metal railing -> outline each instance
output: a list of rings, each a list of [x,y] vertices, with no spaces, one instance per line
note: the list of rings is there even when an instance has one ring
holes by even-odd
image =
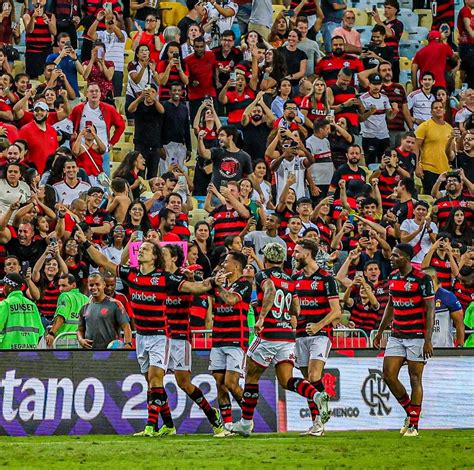
[[[367,334],[364,330],[360,329],[340,328],[336,329],[333,329],[332,336],[332,348],[364,348],[369,347],[369,338]]]
[[[55,337],[53,344],[53,349],[82,349],[78,341],[76,332],[64,332]]]
[[[381,348],[385,348],[387,344],[388,340],[388,339],[391,335],[391,330],[385,330],[382,335],[381,344]],[[373,348],[374,347],[374,343],[373,343],[378,330],[372,330],[370,334],[369,341],[369,347]]]

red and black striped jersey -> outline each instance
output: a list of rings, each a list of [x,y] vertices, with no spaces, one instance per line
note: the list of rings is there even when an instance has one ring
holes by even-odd
[[[389,130],[398,131],[404,132],[405,128],[404,121],[402,110],[402,106],[407,103],[406,93],[405,90],[401,84],[392,82],[388,85],[383,83],[381,92],[386,95],[391,103],[397,103],[399,108],[397,115],[393,119],[387,120],[387,126]]]
[[[320,218],[316,221],[316,226],[318,227],[320,234],[320,241],[325,243],[329,246],[330,246],[333,238],[334,232],[333,228],[327,223]]]
[[[361,329],[369,335],[371,331],[377,328],[379,324],[382,317],[380,309],[374,308],[369,302],[363,305],[361,298],[357,295],[354,299],[354,303],[350,310],[351,314],[350,317],[350,321],[354,322],[356,329]]]
[[[379,303],[380,307],[379,312],[380,310],[380,319],[383,315],[387,304],[389,299],[389,283],[388,279],[383,279],[375,283],[374,288],[374,293]]]
[[[474,286],[467,286],[456,279],[453,286],[454,292],[457,298],[461,304],[464,311],[469,307],[470,303],[474,301]]]
[[[98,227],[103,226],[104,222],[112,223],[112,216],[104,209],[99,208],[92,214],[88,209],[83,221],[85,222],[91,227]],[[92,242],[99,244],[107,237],[107,235],[99,234],[94,233],[92,237]]]
[[[328,112],[323,102],[320,101],[314,102],[314,97],[306,96],[302,98],[300,108],[302,110],[306,110],[308,119],[313,123],[314,121],[323,119],[327,116]]]
[[[392,336],[400,338],[411,338],[424,337],[426,329],[426,311],[425,300],[434,299],[434,289],[432,280],[428,275],[416,269],[413,269],[405,278],[398,269],[389,276],[389,284],[390,296],[393,306]]]
[[[51,48],[52,44],[52,35],[49,29],[49,27],[46,23],[43,17],[38,17],[33,21],[35,21],[34,28],[31,33],[26,32],[26,52],[42,52],[46,51]],[[52,15],[48,13],[45,13],[50,22]],[[29,14],[31,18],[34,12],[30,10]]]
[[[192,302],[194,297],[192,294],[180,293],[179,290],[173,289],[169,291],[166,301],[167,334],[171,339],[182,339],[190,341],[190,311]],[[174,273],[175,278],[181,278],[184,282],[184,277],[178,273]]]
[[[289,234],[286,234],[281,236],[282,240],[286,243],[287,251],[287,257],[284,265],[285,271],[287,274],[291,275],[292,271],[292,265],[293,253],[296,246],[296,242],[291,238]]]
[[[288,222],[291,217],[295,215],[295,212],[290,210],[287,207],[283,212],[280,212],[276,211],[276,213],[282,217],[281,222],[278,230],[279,236],[282,236],[286,234],[286,231],[288,226]]]
[[[437,199],[433,204],[437,207],[437,211],[436,215],[441,229],[446,223],[452,209],[460,207],[459,208],[463,209],[464,214],[467,221],[472,227],[473,223],[473,212],[469,206],[469,202],[474,202],[474,196],[468,193],[463,193],[457,197],[453,198],[448,195]]]
[[[347,67],[355,74],[364,71],[364,66],[360,59],[357,56],[349,54],[344,54],[339,57],[329,54],[321,59],[315,67],[315,75],[322,77],[325,81],[327,86],[330,86],[336,83],[338,74],[341,69]],[[354,76],[352,79],[351,85],[354,85]]]
[[[335,84],[330,86],[333,93],[334,98],[333,103],[334,107],[342,104],[349,100],[357,97],[356,91],[354,87],[350,86],[345,89],[341,88]],[[359,116],[357,106],[353,105],[345,108],[340,112],[335,115],[335,121],[342,117],[346,118],[353,127],[358,127],[359,123]]]
[[[430,266],[436,270],[438,279],[441,287],[451,291],[453,282],[452,276],[451,265],[449,258],[446,252],[443,259],[436,250],[432,257],[430,262]]]
[[[303,8],[300,11],[299,15],[308,17],[309,16],[316,15],[316,9],[315,2],[313,1],[308,1],[304,4]],[[291,10],[293,10],[302,2],[299,0],[291,0],[290,7]]]
[[[249,332],[247,322],[247,315],[251,299],[252,287],[249,281],[244,278],[241,278],[230,285],[223,287],[228,291],[238,295],[240,299],[236,304],[230,305],[224,302],[219,293],[219,289],[215,289],[214,294],[213,317],[213,329],[212,333],[213,343],[213,347],[236,346],[247,350]]]
[[[416,154],[412,152],[406,152],[402,151],[400,147],[397,147],[395,150],[397,154],[399,161],[399,165],[410,173],[414,173],[416,166]]]
[[[332,275],[328,272],[320,268],[308,278],[303,272],[298,273],[293,276],[295,283],[295,290],[299,299],[300,307],[300,313],[298,319],[296,337],[307,337],[306,326],[309,323],[316,323],[320,321],[330,313],[330,306],[329,301],[335,299],[339,299],[337,283]],[[328,325],[317,333],[317,335],[329,335],[332,330],[332,326]]]
[[[213,229],[214,227],[214,245],[223,245],[226,237],[232,235],[239,235],[247,225],[247,219],[241,217],[235,209],[227,209],[226,205],[221,205],[214,210],[210,215],[214,220]]]
[[[158,269],[150,273],[146,274],[141,273],[139,269],[126,266],[117,266],[117,276],[121,278],[129,287],[129,298],[133,313],[137,333],[144,335],[166,335],[166,320],[165,311],[168,292],[173,291],[179,292],[181,286],[184,281],[182,276],[172,274],[164,272]]]
[[[257,313],[260,314],[262,307],[264,295],[263,286],[268,282],[273,282],[276,292],[272,308],[268,313],[264,320],[263,329],[260,336],[263,339],[271,341],[282,341],[293,342],[295,338],[291,322],[290,308],[295,296],[295,283],[289,275],[276,266],[268,269],[258,272],[255,279],[257,290],[257,301],[258,299]]]
[[[401,178],[401,177],[396,171],[391,175],[385,170],[383,170],[378,177],[379,182],[378,185],[382,200],[382,207],[384,213],[395,206],[395,199],[390,198],[394,191],[394,189],[397,185]]]
[[[393,33],[391,37],[385,36],[385,42],[386,46],[391,47],[394,51],[394,59],[399,59],[399,43],[402,36],[404,29],[404,25],[399,19],[395,19],[391,21],[384,20],[384,24],[391,29]]]
[[[41,297],[36,303],[39,310],[42,315],[46,318],[51,320],[54,316],[56,310],[58,297],[59,297],[60,293],[57,280],[51,281],[46,281],[43,288]]]

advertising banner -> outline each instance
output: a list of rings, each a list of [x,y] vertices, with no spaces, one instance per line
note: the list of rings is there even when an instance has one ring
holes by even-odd
[[[399,429],[403,423],[405,412],[390,392],[382,377],[383,357],[339,357],[329,358],[323,379],[327,391],[331,397],[330,406],[332,410],[332,417],[327,426],[327,431],[393,429]],[[433,357],[429,360],[423,375],[424,398],[419,428],[474,428],[474,402],[473,398],[474,382],[474,357]],[[306,400],[292,392],[284,392],[284,400],[286,404],[286,427],[282,425],[282,430],[293,431],[307,430],[311,425],[311,418]],[[410,394],[410,383],[408,375],[408,368],[403,366],[400,373],[400,379]]]
[[[34,435],[129,434],[143,429],[147,417],[146,404],[146,381],[139,371],[134,351],[49,351],[1,352],[0,357],[0,435],[22,436]],[[332,353],[323,379],[331,399],[332,417],[327,426],[327,431],[343,430],[399,429],[405,415],[382,379],[382,357],[377,357],[377,351],[360,351],[346,350],[343,356]],[[420,423],[421,428],[474,428],[474,401],[471,394],[474,389],[474,356],[462,356],[453,349],[452,354],[431,359],[426,367],[424,377],[424,401]],[[295,393],[283,391],[277,384],[274,369],[270,368],[262,377],[260,383],[260,396],[255,417],[255,432],[296,431],[306,430],[311,423],[307,402]],[[211,428],[202,411],[177,387],[174,375],[168,374],[165,378],[165,384],[178,433],[212,433]],[[214,379],[208,371],[208,352],[193,351],[193,383],[199,386],[212,406],[217,406],[217,392]],[[400,379],[409,388],[407,368],[403,366]],[[233,401],[234,421],[240,417],[240,408]]]
[[[34,351],[28,352],[1,352],[0,357],[0,435],[24,436],[28,435],[129,434],[143,429],[147,419],[146,400],[146,381],[140,373],[134,352],[118,351],[91,352],[87,351]],[[165,384],[178,433],[212,433],[211,428],[203,412],[176,384],[174,375],[168,374],[165,378]],[[274,373],[263,376],[260,386],[260,397],[255,420],[255,432],[273,432],[278,429],[275,412],[277,405],[277,391]],[[193,383],[199,386],[210,403],[216,407],[217,390],[214,379],[208,371],[208,353],[202,356],[195,354],[193,358]],[[234,401],[235,420],[240,417],[240,409]]]

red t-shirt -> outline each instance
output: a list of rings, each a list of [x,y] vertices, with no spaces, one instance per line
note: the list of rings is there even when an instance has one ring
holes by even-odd
[[[214,54],[210,51],[206,51],[201,59],[194,54],[184,58],[189,75],[188,98],[191,100],[200,99],[206,96],[217,97],[216,90],[214,86],[214,73],[217,66],[217,61]],[[198,82],[198,86],[193,86],[193,82]]]
[[[466,18],[470,20],[470,24],[471,28],[474,28],[474,12],[469,6],[464,6],[459,12],[457,25],[459,33],[459,44],[474,44],[474,38],[470,38],[465,28],[464,23],[464,19]]]
[[[24,111],[24,114],[22,118],[17,121],[16,122],[17,127],[21,129],[22,127],[31,122],[34,120],[33,112],[28,111]],[[46,123],[52,126],[56,123],[59,122],[58,113],[55,111],[50,111],[48,114]]]
[[[420,74],[419,73],[420,78],[425,71],[430,71],[434,74],[436,86],[446,87],[445,73],[447,66],[447,59],[453,57],[453,50],[449,45],[435,41],[431,41],[427,46],[419,50],[414,57],[413,62],[418,65]]]
[[[6,137],[10,143],[12,143],[18,139],[18,129],[13,125],[1,122],[0,123],[0,127],[6,129],[7,132]]]
[[[19,132],[19,138],[27,141],[29,149],[27,162],[29,161],[35,164],[39,173],[44,174],[46,162],[50,155],[54,153],[58,146],[57,131],[50,125],[46,123],[46,130],[44,131],[37,126],[35,122],[31,122],[21,128]]]
[[[79,168],[83,168],[87,175],[98,176],[101,171],[103,164],[103,155],[98,152],[92,147],[88,148],[88,153],[81,147],[82,150],[84,150],[77,158],[77,164]],[[96,165],[91,161],[91,157],[96,164]]]
[[[226,107],[228,114],[228,124],[240,124],[242,117],[247,106],[251,104],[255,97],[255,93],[251,88],[247,86],[244,90],[242,94],[240,94],[235,90],[231,90],[227,91],[226,96],[228,100]]]

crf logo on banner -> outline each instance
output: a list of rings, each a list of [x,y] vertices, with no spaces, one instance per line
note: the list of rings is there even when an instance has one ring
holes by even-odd
[[[326,391],[330,397],[332,401],[336,401],[340,399],[340,373],[339,369],[335,368],[328,368],[330,369],[325,369],[323,374],[322,381],[324,385]]]
[[[384,381],[381,371],[377,369],[368,369],[369,373],[362,386],[361,393],[364,400],[370,409],[370,415],[377,416],[389,415],[392,409],[388,404],[390,393],[388,387]]]

